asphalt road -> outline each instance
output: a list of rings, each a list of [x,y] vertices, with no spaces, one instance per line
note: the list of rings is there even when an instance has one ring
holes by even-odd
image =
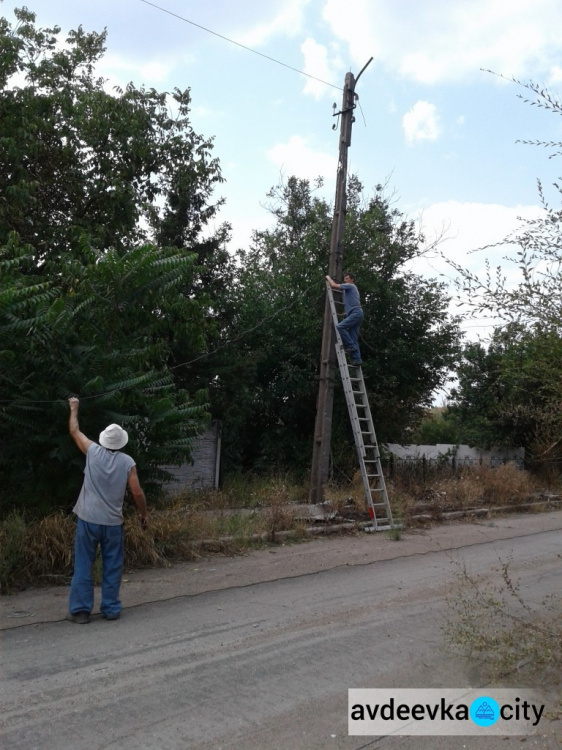
[[[482,524],[455,525],[393,542],[381,536],[340,538],[255,553],[239,561],[208,561],[174,569],[175,591],[160,601],[155,591],[162,592],[161,572],[146,577],[143,600],[131,592],[131,604],[116,623],[96,617],[86,627],[64,622],[64,599],[31,591],[2,602],[5,628],[1,633],[0,746],[6,750],[108,750],[277,750],[436,748],[540,748],[561,749],[560,721],[541,723],[536,735],[528,738],[473,738],[350,737],[347,733],[347,688],[434,687],[483,687],[481,666],[453,656],[445,647],[441,628],[450,616],[444,596],[458,584],[458,564],[493,577],[499,561],[511,559],[510,572],[520,580],[522,594],[531,602],[560,591],[562,512]],[[198,570],[215,582],[193,584]],[[559,696],[552,691],[546,698],[555,703]],[[24,614],[9,620],[10,612]]]

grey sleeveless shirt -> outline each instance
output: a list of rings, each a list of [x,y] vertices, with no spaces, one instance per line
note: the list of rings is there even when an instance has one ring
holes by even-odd
[[[82,520],[91,523],[106,525],[121,525],[123,521],[122,509],[129,473],[136,462],[129,456],[119,451],[110,451],[95,443],[90,443],[86,455],[86,465],[84,471],[84,482],[78,499],[73,509],[74,513]]]

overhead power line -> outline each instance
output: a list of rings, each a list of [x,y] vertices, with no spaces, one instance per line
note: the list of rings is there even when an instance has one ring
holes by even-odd
[[[266,59],[323,84],[341,91],[342,87],[323,80],[309,74],[299,69],[285,63],[277,59],[260,52],[214,31],[180,15],[147,0],[139,0],[152,7],[200,29],[221,39]]]
[[[219,345],[212,350],[204,353],[191,360],[171,366],[166,368],[167,372],[183,367],[187,367],[201,360],[209,357],[241,340],[251,333],[277,317],[282,313],[292,307],[299,301],[300,297],[296,297],[287,304],[261,319],[258,323],[249,328],[244,330],[227,341]],[[0,404],[20,404],[24,405],[37,404],[50,404],[64,402],[64,399],[39,400],[15,399],[0,400]],[[87,396],[82,396],[79,400],[84,401],[99,398],[128,389],[133,386],[122,386],[104,392]],[[306,287],[302,295],[305,296],[319,284],[314,283]],[[322,294],[317,299],[324,296],[324,284],[322,281]]]

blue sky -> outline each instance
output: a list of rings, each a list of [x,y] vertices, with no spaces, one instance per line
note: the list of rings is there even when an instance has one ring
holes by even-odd
[[[108,30],[107,53],[99,72],[120,86],[130,81],[163,90],[191,88],[193,129],[207,137],[213,137],[226,182],[219,192],[227,201],[220,218],[234,225],[234,247],[247,244],[252,230],[263,228],[272,221],[265,207],[267,191],[283,176],[324,177],[324,196],[333,200],[339,135],[333,130],[332,103],[341,104],[341,89],[348,69],[357,75],[370,57],[374,58],[357,85],[359,100],[348,164],[369,191],[382,181],[393,196],[394,204],[410,218],[422,221],[428,240],[446,230],[440,251],[478,271],[488,256],[494,264],[501,263],[501,252],[469,254],[472,249],[500,239],[516,225],[518,215],[531,216],[538,211],[537,177],[549,188],[558,175],[557,160],[549,160],[547,150],[516,143],[518,139],[562,140],[562,122],[553,115],[525,104],[516,96],[524,90],[482,69],[547,85],[554,94],[562,87],[562,3],[558,0],[324,0],[154,0],[168,14],[140,0],[99,0],[84,4],[71,0],[26,0],[42,26],[61,25],[63,33],[81,24],[86,30]],[[174,13],[333,85],[320,83],[215,36],[170,14]],[[455,275],[434,253],[417,263],[416,270],[428,276]],[[470,337],[486,333],[487,320],[466,321]],[[0,8],[7,17],[21,3],[5,0]]]

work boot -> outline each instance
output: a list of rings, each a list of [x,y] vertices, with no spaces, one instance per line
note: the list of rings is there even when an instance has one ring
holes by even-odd
[[[80,611],[76,613],[69,612],[66,616],[66,620],[73,622],[77,624],[88,624],[90,621],[90,613],[86,611]]]

